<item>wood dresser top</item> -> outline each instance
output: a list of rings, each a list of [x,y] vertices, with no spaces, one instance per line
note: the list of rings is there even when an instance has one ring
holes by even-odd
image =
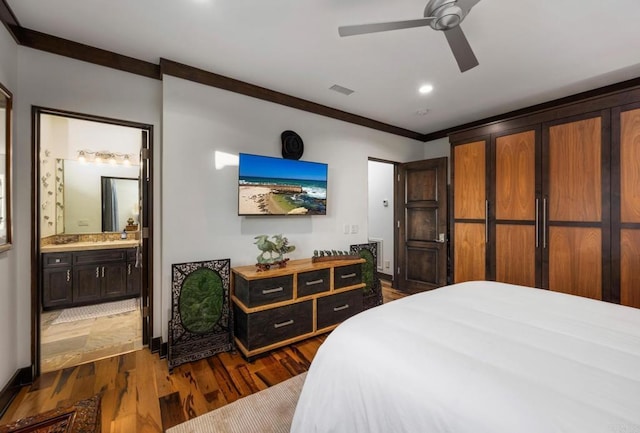
[[[289,260],[285,268],[278,268],[277,265],[272,269],[265,271],[258,271],[255,265],[251,265],[236,267],[232,268],[232,271],[247,280],[275,277],[297,273],[350,265],[364,263],[366,259],[357,259],[337,260],[325,261],[314,263],[310,259]]]

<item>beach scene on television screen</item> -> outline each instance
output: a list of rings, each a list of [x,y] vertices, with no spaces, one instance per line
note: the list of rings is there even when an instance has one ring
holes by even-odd
[[[240,154],[239,175],[239,215],[326,215],[327,186],[327,164],[295,160]]]

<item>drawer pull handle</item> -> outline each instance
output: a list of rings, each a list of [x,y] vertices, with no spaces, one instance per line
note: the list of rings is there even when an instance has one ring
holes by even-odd
[[[265,294],[270,294],[280,292],[284,290],[283,287],[276,287],[278,288],[268,289],[262,290],[262,294],[267,295]]]
[[[358,274],[354,273],[350,273],[350,274],[341,275],[340,278],[343,279],[352,278],[356,276]]]
[[[289,320],[284,322],[274,324],[274,328],[280,328],[286,326],[292,325],[294,322],[294,320],[292,319]]]
[[[310,286],[320,284],[321,284],[325,281],[322,279],[316,279],[318,280],[309,281],[305,283],[306,286]]]
[[[338,307],[334,307],[333,310],[335,312],[336,312],[347,309],[350,307],[349,304],[346,304]]]
[[[70,274],[70,270],[67,270],[66,273],[66,281],[69,282],[70,282],[70,278],[71,278]]]

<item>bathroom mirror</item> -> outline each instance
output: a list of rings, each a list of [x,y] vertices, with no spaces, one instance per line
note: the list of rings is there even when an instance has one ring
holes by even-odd
[[[122,178],[102,176],[101,181],[102,213],[102,232],[122,232],[127,226],[129,220],[137,225],[138,213],[138,197],[139,195],[137,178]]]
[[[11,220],[11,190],[10,186],[11,176],[11,126],[12,104],[12,94],[0,83],[0,140],[4,141],[0,143],[0,252],[5,251],[11,248],[11,235],[12,231]]]
[[[137,225],[139,216],[139,203],[138,180],[139,166],[127,166],[107,164],[84,163],[74,160],[64,160],[62,165],[62,176],[63,182],[55,188],[55,192],[52,196],[52,203],[42,203],[47,205],[43,209],[55,209],[55,215],[51,215],[51,221],[63,221],[63,230],[58,230],[58,234],[75,234],[109,232],[120,232],[125,228],[127,220],[131,217]],[[108,209],[115,209],[120,216],[115,218],[115,225],[105,219],[105,208],[107,208],[107,218],[112,221],[113,212],[109,213]],[[108,190],[109,204],[105,202],[105,183],[109,185]],[[57,197],[59,193],[63,193],[63,201]],[[55,181],[49,183],[55,186]]]

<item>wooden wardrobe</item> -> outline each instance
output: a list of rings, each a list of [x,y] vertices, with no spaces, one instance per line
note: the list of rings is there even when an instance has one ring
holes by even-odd
[[[456,133],[450,136],[452,147],[452,208],[451,217],[453,281],[492,280],[541,288],[640,307],[640,89],[628,89]]]

